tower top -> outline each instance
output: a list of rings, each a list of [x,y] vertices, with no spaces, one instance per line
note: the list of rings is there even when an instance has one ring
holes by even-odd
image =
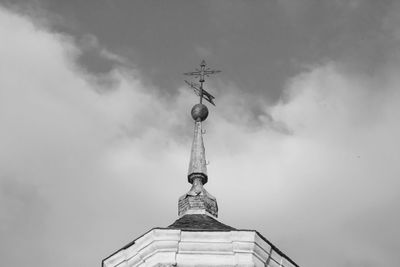
[[[187,74],[199,77],[200,84],[186,82],[191,87],[200,98],[200,103],[195,104],[191,112],[194,122],[194,133],[188,175],[188,180],[192,185],[189,191],[178,199],[178,211],[179,217],[174,223],[167,227],[156,227],[120,249],[102,261],[102,267],[117,267],[121,266],[130,267],[153,266],[207,266],[211,267],[228,266],[237,266],[300,267],[255,230],[239,230],[217,221],[218,213],[217,200],[203,187],[207,180],[207,173],[203,137],[202,122],[208,117],[208,109],[202,102],[202,98],[214,105],[214,97],[203,89],[204,77],[219,72],[206,69],[206,64],[204,60],[200,63],[201,69]]]
[[[199,97],[199,103],[194,105],[191,111],[192,118],[195,121],[194,134],[189,165],[188,172],[188,182],[192,184],[192,187],[189,192],[184,195],[179,199],[178,212],[180,216],[187,214],[199,213],[203,213],[217,217],[218,211],[216,199],[206,191],[203,185],[208,182],[207,167],[205,155],[205,149],[202,135],[204,134],[202,127],[202,123],[208,116],[209,112],[207,106],[202,103],[203,98],[204,99],[215,106],[214,101],[215,97],[205,90],[204,87],[205,78],[212,74],[219,73],[219,70],[212,70],[206,67],[205,61],[203,60],[200,65],[200,69],[196,69],[196,71],[184,73],[185,75],[192,76],[199,79],[200,84],[187,81],[185,81],[194,91]]]

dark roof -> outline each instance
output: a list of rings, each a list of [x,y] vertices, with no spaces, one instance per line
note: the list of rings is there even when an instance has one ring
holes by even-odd
[[[203,214],[188,214],[190,215],[185,215],[175,221],[172,225],[168,226],[168,228],[173,229],[178,229],[190,231],[191,230],[202,231],[200,230],[211,231],[232,231],[237,229],[230,226],[224,224],[215,219],[210,216]]]

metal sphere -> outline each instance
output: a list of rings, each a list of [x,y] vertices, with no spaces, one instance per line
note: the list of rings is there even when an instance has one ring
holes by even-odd
[[[205,104],[198,104],[194,105],[191,111],[192,118],[196,121],[204,121],[207,117],[209,112],[207,106],[203,105]]]

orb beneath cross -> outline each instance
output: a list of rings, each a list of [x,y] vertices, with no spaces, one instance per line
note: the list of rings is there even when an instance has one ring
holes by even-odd
[[[194,105],[191,111],[192,118],[196,121],[204,121],[208,116],[209,112],[207,106],[201,103],[197,103],[199,104]]]

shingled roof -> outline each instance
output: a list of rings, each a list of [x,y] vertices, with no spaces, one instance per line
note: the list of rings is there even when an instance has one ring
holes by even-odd
[[[230,226],[224,224],[215,219],[210,216],[203,214],[189,214],[181,217],[167,228],[174,229],[186,230],[207,231],[232,231],[237,229]]]

